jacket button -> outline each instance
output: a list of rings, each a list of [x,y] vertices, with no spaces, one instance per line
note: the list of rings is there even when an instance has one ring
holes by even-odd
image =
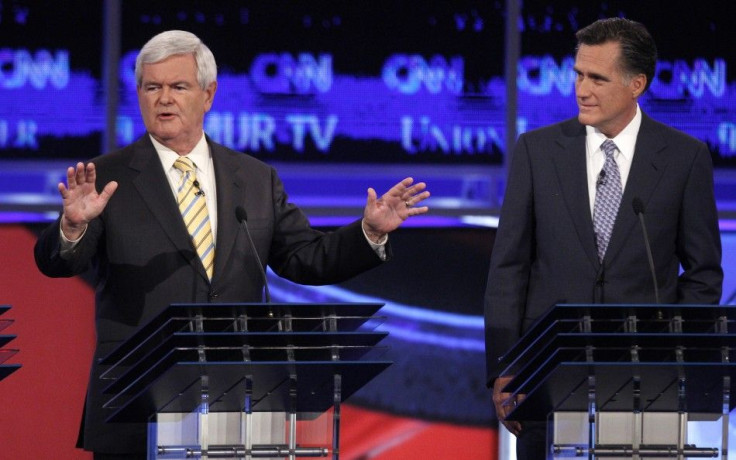
[[[219,294],[215,292],[210,292],[209,294],[209,298],[211,301],[216,300],[219,296]]]

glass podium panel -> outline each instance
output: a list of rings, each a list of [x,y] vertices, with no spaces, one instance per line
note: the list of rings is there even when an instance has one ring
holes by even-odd
[[[731,396],[736,389],[736,309],[728,306],[700,305],[557,305],[535,323],[502,360],[506,367],[502,375],[514,376],[504,391],[526,396],[507,419],[523,421],[546,421],[548,425],[548,458],[581,457],[596,458],[711,458],[727,456],[729,414],[735,408]],[[718,432],[717,439],[698,446],[689,439],[689,432],[707,425],[709,430]]]
[[[102,378],[108,382],[105,391],[109,396],[104,406],[109,412],[108,422],[148,422],[148,459],[199,458],[261,458],[294,459],[304,457],[328,457],[334,460],[339,458],[340,404],[392,363],[381,359],[387,348],[378,344],[388,335],[375,329],[383,320],[376,316],[381,304],[181,304],[173,305],[140,329],[101,361],[107,367]]]

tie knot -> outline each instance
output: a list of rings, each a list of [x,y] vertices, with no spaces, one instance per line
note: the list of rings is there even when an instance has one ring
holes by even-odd
[[[185,157],[180,157],[175,160],[173,167],[179,170],[183,173],[192,172],[194,171],[194,164],[189,158]]]
[[[617,148],[616,144],[610,139],[608,139],[602,143],[600,148],[604,153],[607,157],[611,157],[617,149]]]

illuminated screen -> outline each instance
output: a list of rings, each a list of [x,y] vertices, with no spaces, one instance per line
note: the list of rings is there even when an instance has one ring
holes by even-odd
[[[0,2],[0,158],[7,158],[28,160],[62,158],[88,158],[99,154],[104,126],[104,101],[100,87],[102,67],[102,7],[91,2],[75,0],[61,2],[22,0]]]
[[[224,3],[181,2],[164,6],[145,1],[123,2],[123,95],[118,142],[126,145],[143,132],[135,96],[133,66],[137,50],[152,36],[165,29],[184,29],[196,33],[214,52],[219,68],[219,85],[213,108],[206,118],[205,131],[218,142],[265,159],[283,161],[387,163],[445,163],[500,164],[503,144],[503,23],[501,6],[485,1],[437,2],[399,2],[392,0],[379,0],[371,2],[288,2],[284,1]]]
[[[652,34],[657,45],[659,57],[655,76],[649,89],[640,100],[641,109],[653,118],[682,130],[708,143],[716,167],[735,167],[736,161],[736,50],[734,46],[732,21],[736,16],[736,4],[732,2],[644,2],[626,1],[586,2],[578,0],[556,0],[552,2],[524,2],[520,27],[522,31],[522,55],[519,65],[518,87],[519,95],[519,129],[524,131],[574,116],[577,111],[574,99],[574,63],[575,31],[603,17],[621,16],[642,22]]]
[[[219,91],[204,128],[216,141],[267,160],[292,162],[468,164],[489,165],[503,163],[505,92],[503,79],[505,2],[466,0],[451,2],[399,2],[392,0],[365,2],[293,2],[180,2],[168,5],[134,0],[122,2],[122,46],[117,144],[123,146],[143,133],[134,86],[133,64],[137,49],[154,34],[173,27],[198,33],[214,52],[219,64]],[[693,9],[688,2],[668,2],[667,8],[653,8],[645,2],[586,2],[565,0],[553,2],[524,2],[519,24],[522,34],[522,53],[518,67],[519,133],[575,115],[573,61],[574,31],[601,16],[622,15],[645,22],[655,37],[661,54],[656,76],[640,104],[654,118],[677,127],[709,143],[716,167],[736,166],[736,72],[727,65],[736,61],[728,21],[736,15],[736,4],[706,2]],[[102,5],[90,8],[90,1],[40,2],[20,0],[0,3],[0,158],[25,159],[89,158],[100,153],[105,111],[101,79],[104,37]]]

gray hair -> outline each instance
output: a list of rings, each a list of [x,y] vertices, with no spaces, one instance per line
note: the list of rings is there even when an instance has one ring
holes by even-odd
[[[150,39],[141,49],[136,59],[135,72],[136,86],[140,87],[142,83],[142,64],[150,64],[162,61],[174,55],[193,54],[197,68],[197,80],[202,89],[206,89],[209,85],[217,80],[217,68],[214,56],[210,49],[195,35],[187,31],[171,30],[159,34]]]

